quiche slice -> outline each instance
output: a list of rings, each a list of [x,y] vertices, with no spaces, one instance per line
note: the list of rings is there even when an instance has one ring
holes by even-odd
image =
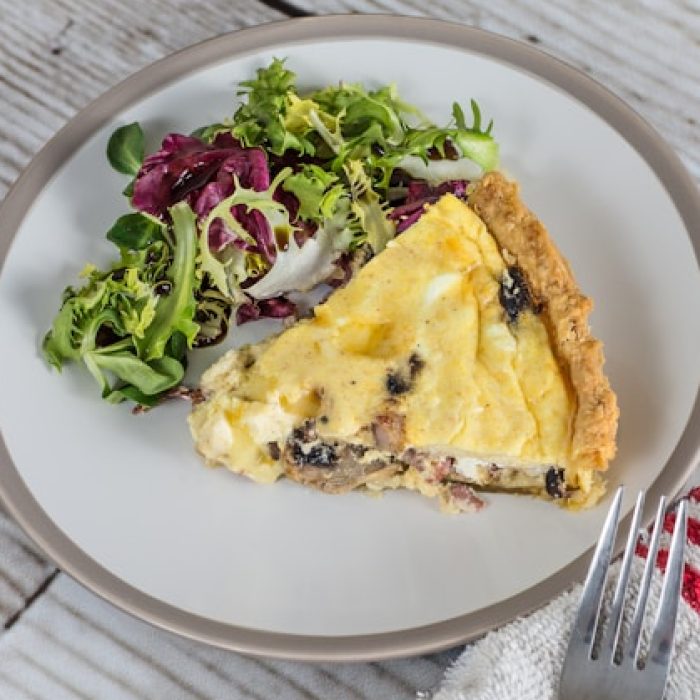
[[[467,203],[447,194],[357,273],[350,283],[316,308],[313,315],[274,337],[227,353],[202,376],[203,401],[194,407],[189,423],[198,450],[210,465],[222,465],[260,482],[273,482],[282,476],[332,494],[358,489],[409,488],[439,499],[447,511],[473,510],[482,506],[480,491],[512,491],[556,499],[570,507],[591,506],[604,492],[603,472],[614,455],[618,409],[603,368],[602,344],[590,335],[587,319],[592,303],[580,293],[567,264],[551,242],[543,225],[521,204],[516,185],[494,172],[477,183]]]

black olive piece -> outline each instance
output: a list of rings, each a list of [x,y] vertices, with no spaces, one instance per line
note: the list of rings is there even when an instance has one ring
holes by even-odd
[[[306,455],[303,450],[301,444],[297,442],[292,443],[291,457],[292,461],[297,465],[305,463]]]
[[[394,396],[406,393],[410,388],[410,383],[400,375],[394,372],[390,372],[387,376],[386,381],[386,388],[389,393]]]
[[[414,379],[417,375],[423,368],[425,364],[424,360],[415,352],[409,357],[409,367],[411,379]]]
[[[551,497],[557,499],[566,496],[564,482],[564,469],[560,468],[550,467],[546,473],[545,478],[545,487],[547,492]]]
[[[309,451],[306,457],[306,461],[309,465],[321,467],[328,467],[332,466],[337,462],[338,458],[335,448],[331,445],[325,443],[321,443],[313,446]]]
[[[519,314],[524,310],[532,307],[532,297],[523,273],[519,267],[510,265],[507,269],[507,274],[504,274],[501,280],[499,292],[499,300],[508,318],[508,321],[512,323],[516,321]]]
[[[267,444],[268,450],[271,458],[275,460],[279,460],[281,455],[280,447],[279,447],[278,443],[273,441]]]
[[[292,432],[292,439],[298,442],[309,442],[316,438],[315,424],[315,420],[307,420],[302,425],[295,428]]]
[[[296,464],[310,466],[327,468],[335,466],[338,460],[337,454],[333,446],[325,443],[314,444],[307,453],[303,449],[302,444],[295,442],[292,447],[292,459]]]

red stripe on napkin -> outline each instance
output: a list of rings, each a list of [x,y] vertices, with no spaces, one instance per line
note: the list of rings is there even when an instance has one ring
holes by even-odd
[[[700,547],[700,521],[691,517],[687,521],[687,536],[688,542]],[[666,515],[664,521],[664,531],[670,534],[672,534],[675,525],[676,517],[676,513],[674,512]]]
[[[691,608],[700,614],[700,572],[690,564],[685,563],[682,587],[682,595]],[[687,538],[689,543],[700,547],[700,521],[694,518],[688,518]],[[663,573],[666,569],[669,553],[667,549],[660,549],[657,556],[656,565]],[[665,516],[663,528],[665,532],[672,533],[675,525],[675,513],[671,513]],[[637,544],[635,551],[636,555],[645,559],[648,555],[648,546],[640,540]],[[689,498],[696,503],[700,502],[700,487],[692,490],[689,494]]]

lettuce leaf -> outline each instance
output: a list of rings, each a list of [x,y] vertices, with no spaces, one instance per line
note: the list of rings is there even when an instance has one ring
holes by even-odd
[[[139,356],[147,361],[162,358],[164,354],[166,343],[177,330],[183,334],[188,344],[191,348],[200,326],[193,321],[196,307],[194,294],[195,280],[195,264],[197,245],[197,239],[194,213],[186,203],[180,202],[170,209],[174,239],[174,257],[167,276],[172,286],[168,294],[159,298],[152,321],[147,326],[142,337],[136,336],[135,343]]]
[[[286,177],[282,186],[284,190],[294,195],[299,202],[298,216],[303,219],[318,223],[331,218],[334,214],[338,198],[346,192],[345,186],[339,182],[339,177],[334,173],[313,164],[304,164],[300,170]]]
[[[371,181],[360,162],[356,160],[350,160],[344,168],[349,181],[352,198],[351,209],[357,218],[369,244],[375,254],[381,252],[396,233],[394,223],[388,219],[385,210],[380,201],[379,195],[373,190]]]
[[[162,394],[180,383],[184,375],[186,360],[185,348],[193,345],[200,326],[194,321],[198,283],[195,276],[196,234],[194,213],[184,201],[171,208],[169,214],[172,224],[169,231],[147,245],[138,234],[134,240],[129,231],[121,251],[121,260],[106,273],[88,265],[81,275],[87,280],[81,289],[66,288],[62,305],[41,346],[47,361],[59,370],[68,362],[82,361],[100,386],[103,398],[114,403],[130,398],[144,405],[154,405]]]
[[[318,229],[315,236],[306,240],[301,247],[293,236],[289,239],[288,245],[279,251],[272,267],[259,281],[244,290],[247,294],[255,299],[272,299],[290,291],[308,291],[329,277],[334,270],[333,263],[338,254],[333,245],[335,232],[329,226]]]
[[[298,92],[295,73],[286,68],[283,61],[276,59],[267,67],[259,69],[255,79],[242,83],[245,101],[234,114],[232,133],[248,146],[261,146],[279,157],[287,151],[297,151],[301,157],[312,156],[324,163],[315,163],[340,175],[349,160],[361,160],[373,181],[373,187],[381,191],[387,189],[393,172],[406,157],[415,156],[424,160],[437,156],[444,158],[450,149],[458,157],[471,160],[483,171],[493,170],[498,164],[498,146],[492,135],[492,121],[484,129],[478,104],[471,99],[472,123],[468,125],[463,110],[457,102],[453,104],[451,123],[444,127],[437,127],[418,109],[402,100],[394,84],[368,91],[363,85],[342,83],[303,95]]]
[[[245,289],[246,294],[259,300],[276,298],[290,291],[308,291],[320,283],[325,281],[335,272],[335,264],[339,256],[350,247],[357,234],[357,226],[352,215],[349,196],[337,196],[333,204],[333,212],[324,217],[314,236],[299,244],[294,235],[290,238],[287,245],[279,249],[273,266],[259,281]],[[328,192],[340,191],[335,189]]]
[[[269,66],[257,70],[256,79],[240,82],[242,90],[238,93],[247,97],[246,101],[234,114],[232,133],[247,146],[256,146],[264,143],[267,149],[273,154],[280,155],[289,150],[295,150],[301,153],[313,154],[315,150],[312,143],[302,135],[296,135],[285,126],[284,121],[289,93],[296,93],[295,83],[296,75],[284,67],[284,61],[275,58]]]
[[[198,260],[201,273],[207,273],[218,290],[238,304],[245,301],[240,285],[250,277],[267,270],[276,257],[280,240],[286,242],[294,238],[294,229],[291,223],[288,209],[280,202],[275,199],[275,193],[280,184],[292,173],[291,168],[285,168],[279,172],[266,190],[260,191],[243,187],[234,174],[234,192],[219,202],[210,212],[200,227]],[[217,222],[223,222],[243,244],[249,244],[248,252],[230,245],[226,250],[228,255],[216,257],[211,251],[209,243],[209,231]],[[257,238],[247,231],[234,215],[233,210],[240,206],[249,213],[259,212],[262,223],[259,229]]]

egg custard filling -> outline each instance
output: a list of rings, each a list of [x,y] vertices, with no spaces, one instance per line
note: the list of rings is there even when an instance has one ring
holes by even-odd
[[[476,185],[466,202],[446,194],[415,223],[360,269],[352,280],[314,310],[313,316],[260,343],[230,351],[204,374],[201,384],[204,400],[195,406],[189,421],[197,449],[210,465],[222,465],[260,482],[273,482],[282,476],[329,493],[406,488],[439,498],[446,511],[474,510],[482,506],[481,491],[505,491],[534,494],[576,508],[592,505],[604,492],[603,472],[614,455],[617,414],[616,399],[602,370],[603,358],[600,342],[591,337],[587,322],[591,302],[579,292],[567,264],[551,242],[542,224],[521,203],[516,186],[497,173],[488,174]]]

